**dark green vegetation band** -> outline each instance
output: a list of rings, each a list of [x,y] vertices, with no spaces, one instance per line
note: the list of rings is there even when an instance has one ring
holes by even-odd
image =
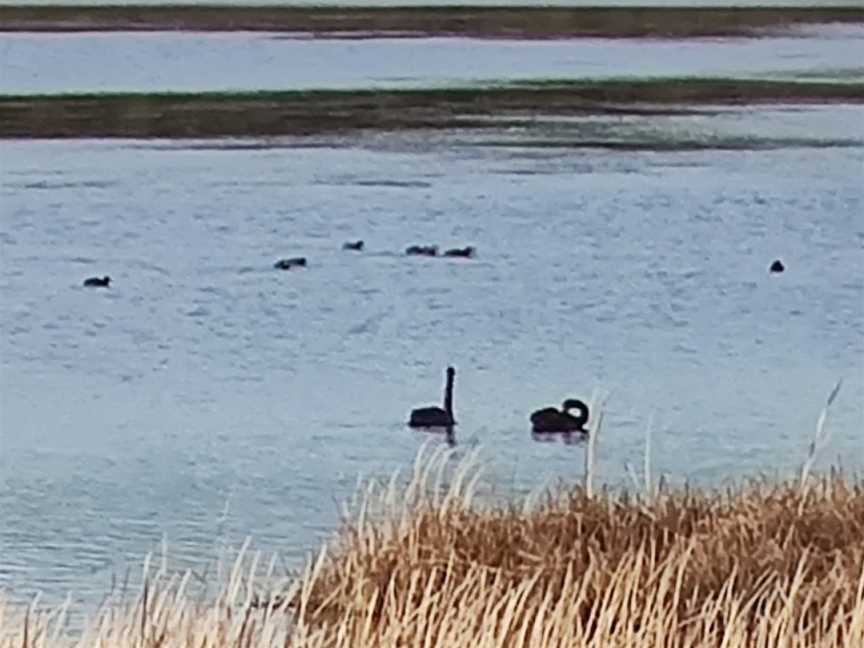
[[[0,137],[193,137],[326,134],[368,129],[381,130],[502,127],[508,118],[516,120],[539,115],[675,114],[710,105],[864,103],[864,85],[856,83],[770,81],[733,79],[668,78],[664,79],[554,82],[483,87],[416,90],[343,90],[279,91],[240,93],[127,93],[0,96]]]
[[[835,22],[864,23],[864,7],[703,8],[697,7],[572,7],[282,7],[164,6],[0,6],[0,31],[68,31],[157,30],[310,32],[345,37],[364,37],[385,33],[398,36],[458,35],[465,36],[533,39],[571,37],[664,37],[735,36],[782,29],[797,25]]]

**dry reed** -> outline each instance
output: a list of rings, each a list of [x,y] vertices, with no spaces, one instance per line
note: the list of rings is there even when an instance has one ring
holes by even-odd
[[[190,576],[145,568],[145,584],[136,602],[122,606],[109,603],[74,637],[67,631],[66,609],[41,611],[35,603],[25,610],[0,602],[0,648],[76,647],[151,648],[250,646],[472,646],[538,646],[787,647],[864,645],[864,486],[837,473],[780,484],[753,482],[735,491],[713,493],[652,489],[647,496],[602,492],[589,497],[586,485],[550,491],[537,503],[483,505],[473,498],[480,474],[476,460],[457,461],[444,449],[420,455],[407,485],[396,479],[365,491],[333,544],[318,555],[299,577],[284,582],[273,577],[273,566],[261,569],[261,556],[242,551],[217,597],[201,598],[188,593]]]

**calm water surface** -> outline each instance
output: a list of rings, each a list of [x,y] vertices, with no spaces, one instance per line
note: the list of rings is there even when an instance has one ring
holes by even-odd
[[[690,75],[716,76],[837,78],[864,81],[864,28],[857,26],[832,26],[797,31],[787,37],[703,39],[684,41],[652,40],[581,39],[562,41],[521,42],[454,38],[349,40],[287,38],[283,35],[252,33],[208,34],[167,33],[4,34],[0,34],[0,93],[49,93],[79,91],[163,91],[244,90],[310,88],[405,87],[515,80],[528,78]]]
[[[655,464],[677,482],[688,479],[715,484],[762,471],[785,474],[801,461],[825,397],[837,378],[846,380],[829,422],[834,437],[825,460],[857,469],[864,465],[864,192],[864,117],[860,108],[780,109],[683,120],[674,127],[689,132],[723,125],[730,133],[809,133],[815,143],[762,151],[662,153],[522,147],[518,131],[485,136],[471,133],[371,135],[335,140],[5,142],[3,146],[0,247],[0,583],[22,597],[40,588],[55,596],[70,590],[97,601],[111,579],[166,538],[177,565],[201,565],[251,533],[259,547],[281,551],[293,565],[337,524],[338,503],[354,492],[358,476],[382,475],[409,465],[426,436],[403,427],[409,408],[440,399],[443,367],[456,364],[457,449],[482,446],[490,477],[500,489],[526,491],[558,478],[580,478],[584,446],[532,442],[526,423],[530,410],[599,389],[611,391],[599,455],[600,478],[623,484],[625,461],[639,465],[647,421],[654,416]],[[478,246],[474,261],[406,258],[399,252],[412,242]],[[306,254],[309,268],[288,274],[271,269],[277,257]],[[83,278],[106,273],[115,281],[109,290],[84,290]],[[852,145],[824,148],[818,138],[854,134]],[[365,238],[363,254],[340,251],[343,240]],[[769,277],[768,263],[782,257],[788,272]]]

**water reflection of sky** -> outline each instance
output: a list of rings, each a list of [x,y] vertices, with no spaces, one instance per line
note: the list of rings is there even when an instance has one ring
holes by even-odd
[[[0,34],[0,56],[3,60],[0,93],[47,93],[77,91],[243,90],[330,87],[334,88],[427,86],[556,77],[568,78],[581,77],[697,75],[723,76],[836,78],[846,81],[864,79],[864,27],[837,26],[807,29],[808,37],[703,39],[679,41],[655,40],[585,39],[549,41],[502,41],[455,38],[340,40],[290,38],[277,34],[224,33],[210,34],[192,33]]]
[[[443,366],[456,364],[457,451],[480,445],[497,492],[524,491],[551,480],[580,478],[583,447],[532,442],[526,418],[531,410],[602,389],[611,391],[598,456],[598,478],[610,484],[625,483],[624,462],[640,465],[647,421],[654,417],[655,468],[678,484],[685,478],[717,484],[744,475],[790,473],[803,457],[820,409],[837,378],[846,380],[828,421],[833,437],[819,467],[840,461],[847,469],[863,467],[864,331],[862,148],[798,145],[767,151],[631,152],[523,147],[516,141],[489,145],[489,134],[365,134],[330,142],[287,139],[201,142],[8,142],[4,144],[0,281],[0,539],[3,582],[21,595],[39,588],[59,597],[71,589],[97,601],[111,581],[166,537],[178,566],[208,563],[221,543],[238,544],[250,533],[260,547],[281,551],[293,565],[338,523],[337,502],[354,493],[357,477],[408,469],[424,436],[403,426],[410,407],[440,402]],[[721,116],[735,133],[761,133],[773,122],[785,133],[833,133],[837,123],[860,124],[860,110],[827,108],[754,113],[746,109]],[[407,244],[477,245],[474,261],[406,258],[401,252]],[[310,260],[302,274],[273,271],[274,259],[302,254]],[[109,291],[85,291],[83,277],[108,273],[115,279]],[[705,116],[678,121],[681,128],[724,130]],[[343,252],[342,241],[365,238],[364,254]],[[788,266],[783,276],[769,276],[766,267],[777,256]]]

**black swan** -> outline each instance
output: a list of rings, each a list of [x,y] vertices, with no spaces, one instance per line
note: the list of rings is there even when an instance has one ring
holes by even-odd
[[[344,243],[342,247],[343,250],[362,251],[364,247],[364,240],[356,240],[358,241],[348,242]]]
[[[456,248],[447,250],[444,254],[445,257],[451,257],[472,258],[475,253],[475,248],[472,246],[467,246],[463,248]]]
[[[416,245],[412,245],[407,248],[405,252],[408,255],[426,256],[435,257],[438,253],[438,247],[435,245],[426,246]]]
[[[274,264],[274,268],[282,270],[289,270],[298,267],[306,267],[307,261],[305,257],[298,257],[294,258],[280,259]]]
[[[88,287],[109,287],[110,282],[111,280],[109,276],[100,277],[94,277],[88,278],[83,282],[83,286]]]
[[[769,270],[770,273],[780,273],[784,272],[785,268],[784,264],[778,259],[773,262],[770,267]]]
[[[446,371],[446,381],[444,397],[444,409],[435,406],[429,407],[418,408],[411,411],[408,425],[411,427],[425,428],[430,427],[443,427],[450,428],[456,424],[453,415],[453,387],[455,375],[455,369],[449,366]]]
[[[538,410],[532,413],[530,417],[533,432],[578,432],[587,433],[585,426],[589,419],[589,408],[583,401],[576,399],[566,399],[562,405],[561,411],[551,407]],[[573,409],[579,410],[575,416],[569,412]]]

